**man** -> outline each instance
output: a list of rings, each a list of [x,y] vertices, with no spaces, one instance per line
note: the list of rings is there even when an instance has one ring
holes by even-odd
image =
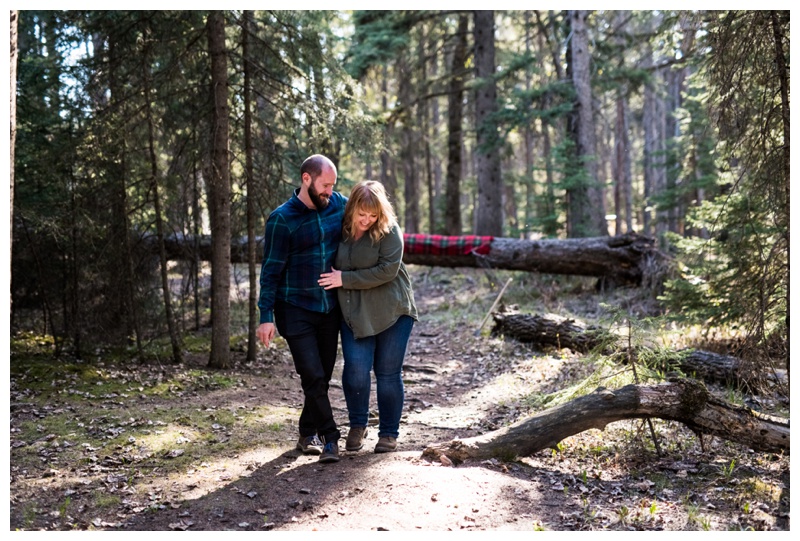
[[[336,291],[323,289],[317,282],[320,274],[331,270],[341,235],[342,219],[347,198],[333,190],[337,177],[337,170],[331,160],[321,155],[311,155],[301,165],[301,185],[290,199],[272,212],[266,222],[259,298],[260,324],[256,331],[257,336],[266,347],[278,331],[288,343],[305,397],[299,423],[300,437],[296,447],[304,453],[320,455],[319,462],[335,462],[339,460],[338,443],[340,433],[334,420],[328,390],[337,354],[340,320]]]

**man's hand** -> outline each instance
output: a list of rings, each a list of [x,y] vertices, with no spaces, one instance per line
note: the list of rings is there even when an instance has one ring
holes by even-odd
[[[328,273],[321,273],[319,281],[318,279],[318,284],[327,290],[339,287],[342,287],[342,282],[341,271],[331,267],[332,272]]]
[[[264,345],[268,347],[270,342],[274,337],[276,333],[276,329],[274,323],[268,322],[259,325],[256,330],[256,336]]]

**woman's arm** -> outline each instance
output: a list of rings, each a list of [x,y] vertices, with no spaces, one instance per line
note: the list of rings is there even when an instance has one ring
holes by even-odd
[[[395,226],[380,242],[377,264],[368,268],[342,271],[333,269],[331,273],[322,273],[318,283],[326,289],[341,287],[348,289],[368,289],[376,287],[391,281],[398,275],[403,254],[403,242],[399,227]]]

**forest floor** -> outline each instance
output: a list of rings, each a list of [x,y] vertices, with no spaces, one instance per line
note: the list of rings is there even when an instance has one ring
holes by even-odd
[[[182,366],[151,362],[142,365],[112,362],[110,353],[98,350],[92,360],[66,362],[12,346],[10,393],[10,530],[199,531],[383,531],[770,530],[789,531],[790,456],[753,452],[736,444],[708,437],[702,442],[680,424],[654,421],[661,457],[656,453],[647,424],[641,421],[619,422],[570,437],[554,448],[508,461],[496,459],[451,465],[425,460],[421,452],[430,444],[483,434],[537,411],[538,398],[573,387],[595,371],[594,359],[563,350],[542,352],[489,334],[490,320],[479,335],[475,334],[506,275],[414,268],[412,274],[421,317],[414,329],[404,374],[406,401],[397,453],[373,454],[378,429],[371,427],[362,451],[342,453],[339,463],[324,464],[295,450],[302,392],[285,344],[279,339],[269,349],[261,348],[256,363],[244,364],[244,354],[237,350],[231,370],[208,370],[203,351],[189,353]],[[600,299],[586,281],[569,281],[556,285],[519,276],[507,296],[527,310],[596,317],[601,301],[631,306],[624,292]],[[339,363],[329,392],[344,436],[348,430]],[[788,411],[788,400],[760,398],[765,412]],[[730,399],[733,391],[717,389]]]

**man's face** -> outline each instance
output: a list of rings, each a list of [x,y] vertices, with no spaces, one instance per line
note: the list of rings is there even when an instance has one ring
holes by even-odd
[[[311,181],[308,190],[309,197],[317,209],[321,210],[327,207],[336,181],[336,175],[332,169],[325,169],[317,178]]]

